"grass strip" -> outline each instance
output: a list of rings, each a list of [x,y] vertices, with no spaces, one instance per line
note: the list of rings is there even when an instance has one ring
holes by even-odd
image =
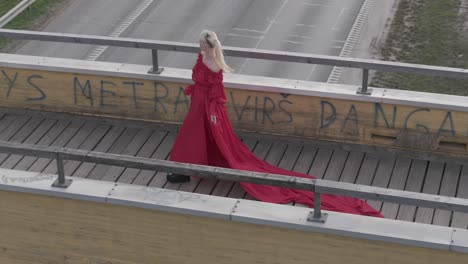
[[[19,3],[22,1],[20,0],[8,0],[4,1],[0,1],[0,17],[1,17],[9,11]]]
[[[7,24],[3,27],[6,29],[24,29],[22,30],[30,29],[34,27],[39,23],[45,20],[46,17],[51,14],[56,6],[65,0],[36,0],[34,3],[22,12]],[[20,2],[20,0],[14,0],[12,1],[0,1],[0,15],[2,11],[5,13],[12,9],[14,6]],[[5,47],[14,40],[4,38],[0,38],[0,49],[6,48]]]
[[[392,61],[462,68],[468,68],[468,41],[466,29],[464,23],[467,14],[462,8],[462,0],[401,0],[397,10],[384,46],[381,50],[382,59]],[[372,82],[371,86],[429,92],[460,95],[468,95],[468,81],[448,78],[430,77],[419,75],[377,72]]]

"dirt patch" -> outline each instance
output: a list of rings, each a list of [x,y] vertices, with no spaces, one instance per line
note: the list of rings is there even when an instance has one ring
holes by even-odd
[[[467,23],[468,11],[467,0],[400,0],[387,38],[380,51],[382,59],[390,61],[406,62],[411,63],[462,68],[468,68],[468,52]],[[373,79],[372,86],[439,93],[462,95],[468,95],[468,86],[465,80],[423,76],[417,75],[377,72]]]

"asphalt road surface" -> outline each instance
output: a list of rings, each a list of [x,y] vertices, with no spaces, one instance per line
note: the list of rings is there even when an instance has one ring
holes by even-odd
[[[145,0],[151,3],[144,10],[119,36],[126,37],[182,42],[197,43],[199,34],[202,29],[214,30],[224,45],[228,46],[331,55],[339,55],[342,48],[362,5],[365,0],[191,0]],[[138,5],[145,1],[127,0],[73,0],[62,12],[52,19],[42,30],[56,32],[98,35],[110,35],[122,28],[122,24]],[[236,58],[227,58],[228,64],[235,69],[235,73],[316,81],[326,81],[330,73],[331,67]],[[15,53],[42,56],[83,59],[88,57],[96,47],[87,45],[37,42],[33,41],[25,44]],[[151,65],[151,51],[145,50],[109,47],[96,60],[103,61]],[[160,56],[160,65],[187,69],[191,68],[196,58],[195,54],[168,52],[162,52]]]

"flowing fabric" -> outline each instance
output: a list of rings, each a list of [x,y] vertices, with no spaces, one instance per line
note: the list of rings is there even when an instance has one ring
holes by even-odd
[[[192,70],[192,77],[194,84],[187,87],[184,93],[191,96],[190,108],[178,133],[169,159],[173,161],[243,170],[308,178],[316,178],[305,174],[286,170],[273,166],[255,156],[240,140],[234,133],[227,115],[225,106],[226,98],[224,90],[222,71],[214,72],[203,63],[201,52],[199,53],[197,61]],[[294,202],[313,207],[313,192],[300,190],[246,183],[241,183],[245,191],[257,199],[266,202],[283,204]],[[383,217],[380,212],[372,208],[365,202],[355,198],[334,195],[322,194],[321,200],[322,209],[326,210],[379,217]],[[216,122],[212,121],[212,116],[216,116]]]

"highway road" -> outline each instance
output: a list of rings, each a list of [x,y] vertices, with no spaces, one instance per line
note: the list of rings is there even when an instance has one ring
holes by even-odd
[[[331,55],[339,55],[365,0],[188,0],[73,0],[55,17],[44,27],[41,31],[101,35],[116,35],[127,37],[194,43],[198,41],[199,32],[203,29],[209,29],[215,31],[225,46],[265,49]],[[151,51],[111,47],[102,52],[96,52],[95,46],[38,42],[28,42],[15,52],[19,54],[81,59],[95,59],[101,61],[142,64],[151,65]],[[316,81],[327,81],[331,67],[235,58],[227,58],[227,62],[234,68],[236,73]],[[160,65],[169,67],[191,68],[196,58],[195,54],[163,52],[160,57]]]

